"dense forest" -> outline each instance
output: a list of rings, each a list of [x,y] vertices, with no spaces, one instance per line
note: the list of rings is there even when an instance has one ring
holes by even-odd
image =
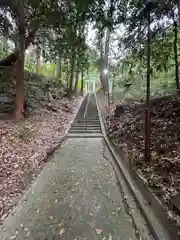
[[[64,2],[50,1],[8,1],[1,1],[1,57],[0,66],[13,67],[14,78],[16,79],[16,118],[19,119],[23,118],[24,84],[24,70],[33,71],[39,74],[56,77],[56,82],[60,82],[66,85],[69,96],[78,89],[78,82],[82,93],[84,86],[84,78],[88,73],[88,69],[98,78],[98,71],[100,76],[101,86],[106,92],[109,92],[108,78],[112,81],[111,86],[119,86],[120,89],[131,90],[136,98],[145,98],[146,86],[147,50],[148,20],[146,19],[150,10],[151,65],[150,74],[152,78],[152,95],[167,94],[174,92],[175,88],[179,89],[179,35],[178,31],[179,5],[178,1],[166,1],[161,4],[161,1],[146,2],[125,0],[121,1],[114,0],[110,1],[104,1],[100,0],[83,2],[81,1]],[[90,42],[88,37],[94,35]]]

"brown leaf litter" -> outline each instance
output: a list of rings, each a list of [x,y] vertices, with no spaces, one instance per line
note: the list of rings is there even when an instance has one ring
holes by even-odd
[[[144,114],[145,106],[141,104],[137,105],[126,106],[124,114],[117,118],[111,115],[107,117],[108,134],[113,143],[119,148],[124,150],[128,154],[130,162],[138,172],[145,179],[152,190],[169,210],[168,214],[175,224],[180,227],[180,212],[172,208],[172,199],[180,195],[180,130],[179,132],[180,124],[180,98],[172,96],[156,99],[151,101],[151,114],[152,118],[151,131],[152,129],[151,138],[151,159],[149,163],[144,162]]]
[[[35,111],[22,123],[17,123],[12,120],[4,121],[0,121],[0,223],[2,223],[7,216],[11,208],[14,207],[19,200],[23,192],[27,187],[37,176],[40,172],[49,154],[59,145],[63,138],[83,98],[80,97],[71,101],[65,99],[59,100],[55,111],[47,109],[46,106]]]

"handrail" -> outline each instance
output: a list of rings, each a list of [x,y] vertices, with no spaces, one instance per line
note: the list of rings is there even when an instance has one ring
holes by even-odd
[[[87,102],[84,114],[84,134],[85,132],[85,120],[86,116],[89,103],[89,93],[87,97]]]

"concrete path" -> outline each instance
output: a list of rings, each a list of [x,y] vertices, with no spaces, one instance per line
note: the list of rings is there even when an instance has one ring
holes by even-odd
[[[94,240],[98,239],[109,240],[122,240],[151,239],[146,225],[144,221],[136,207],[130,211],[125,201],[128,196],[123,196],[118,186],[116,176],[110,163],[111,155],[105,147],[102,138],[91,138],[87,139],[83,138],[74,139],[67,139],[63,145],[54,153],[49,162],[45,167],[36,181],[26,194],[12,215],[8,217],[4,224],[0,234],[0,239],[5,240],[17,239],[46,240],[62,239],[71,240]],[[135,206],[134,202],[131,206]]]

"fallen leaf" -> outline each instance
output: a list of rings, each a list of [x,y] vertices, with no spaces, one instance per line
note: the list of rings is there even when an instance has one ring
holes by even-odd
[[[10,239],[12,240],[16,239],[16,235],[13,235],[13,237],[12,235]]]
[[[121,211],[121,207],[119,207],[118,209],[117,207],[117,212],[120,212]]]
[[[62,227],[62,226],[64,223],[64,221],[62,221],[58,226],[58,227]]]
[[[109,234],[108,240],[113,240],[113,238],[111,234]]]
[[[26,236],[27,238],[30,234],[30,232],[27,232]]]
[[[1,221],[3,221],[8,215],[8,213],[5,213],[5,214],[1,216]]]
[[[105,230],[101,228],[95,228],[95,231],[97,235],[103,234],[101,233]]]
[[[65,233],[65,229],[63,227],[59,233],[59,235],[61,235]]]

